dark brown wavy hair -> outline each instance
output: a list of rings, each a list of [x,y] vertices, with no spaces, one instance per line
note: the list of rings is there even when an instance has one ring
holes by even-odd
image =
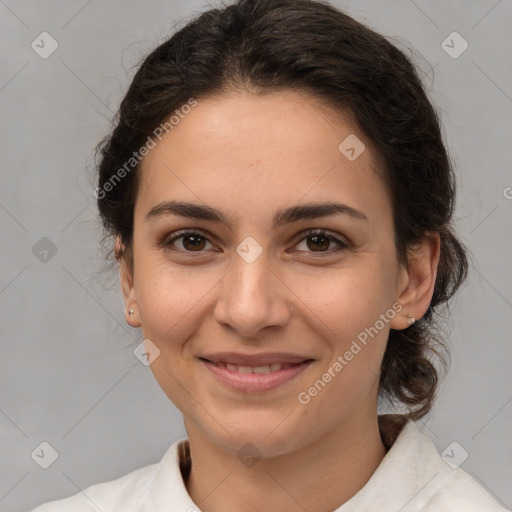
[[[453,232],[451,226],[455,192],[454,173],[443,141],[438,114],[429,100],[412,59],[381,35],[327,3],[314,0],[240,0],[201,13],[150,53],[140,65],[119,108],[112,131],[97,147],[99,179],[97,201],[106,236],[112,243],[117,237],[123,244],[115,249],[116,257],[123,255],[131,262],[134,205],[138,186],[138,164],[111,187],[113,177],[163,122],[192,98],[197,100],[241,87],[258,95],[279,90],[292,90],[307,93],[348,114],[370,140],[383,167],[382,172],[393,206],[396,246],[399,260],[407,265],[407,250],[434,233],[439,233],[441,242],[440,261],[432,301],[423,318],[404,330],[391,330],[381,369],[379,397],[406,407],[408,417],[417,420],[430,411],[436,394],[440,368],[446,370],[448,351],[438,328],[439,308],[448,301],[466,277],[468,265],[465,249]]]

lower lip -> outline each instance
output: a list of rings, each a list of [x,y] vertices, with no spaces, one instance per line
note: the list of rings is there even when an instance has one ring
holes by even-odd
[[[244,373],[234,372],[222,367],[216,366],[215,364],[205,360],[201,360],[208,370],[224,384],[233,389],[245,392],[263,392],[271,390],[291,380],[308,367],[314,361],[310,360],[288,368],[263,374],[253,373],[248,374]]]

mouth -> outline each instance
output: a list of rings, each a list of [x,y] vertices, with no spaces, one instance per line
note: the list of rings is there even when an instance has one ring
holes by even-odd
[[[299,366],[305,362],[310,362],[314,360],[310,359],[295,363],[275,363],[264,365],[253,366],[247,365],[239,365],[222,361],[216,362],[203,358],[199,359],[212,364],[219,368],[224,368],[232,372],[247,374],[255,373],[258,374],[265,374]]]
[[[298,375],[308,368],[314,361],[313,359],[306,359],[299,362],[277,362],[266,364],[249,365],[245,364],[241,365],[226,361],[212,361],[206,358],[201,357],[200,360],[214,378],[224,386],[239,392],[250,393],[260,393],[267,392],[283,385],[291,381]]]

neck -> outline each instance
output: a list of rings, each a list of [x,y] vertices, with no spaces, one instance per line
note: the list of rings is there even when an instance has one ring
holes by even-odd
[[[251,512],[255,510],[326,512],[335,510],[357,493],[368,481],[386,454],[386,449],[382,441],[376,412],[370,417],[352,417],[313,443],[285,455],[261,459],[252,467],[244,467],[236,455],[221,448],[194,427],[187,425],[192,463],[190,474],[186,482],[186,488],[193,501],[205,512]]]

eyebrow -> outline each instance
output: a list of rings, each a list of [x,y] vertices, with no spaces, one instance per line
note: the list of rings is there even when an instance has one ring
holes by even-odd
[[[355,219],[368,221],[367,216],[361,211],[342,203],[326,202],[328,203],[314,203],[294,206],[277,211],[273,219],[273,229],[280,226],[307,219],[314,219],[339,214],[347,215]],[[182,201],[164,201],[154,206],[145,216],[145,223],[159,217],[169,215],[175,215],[192,219],[211,221],[217,222],[225,225],[231,229],[232,222],[220,211],[210,207],[193,203]]]

